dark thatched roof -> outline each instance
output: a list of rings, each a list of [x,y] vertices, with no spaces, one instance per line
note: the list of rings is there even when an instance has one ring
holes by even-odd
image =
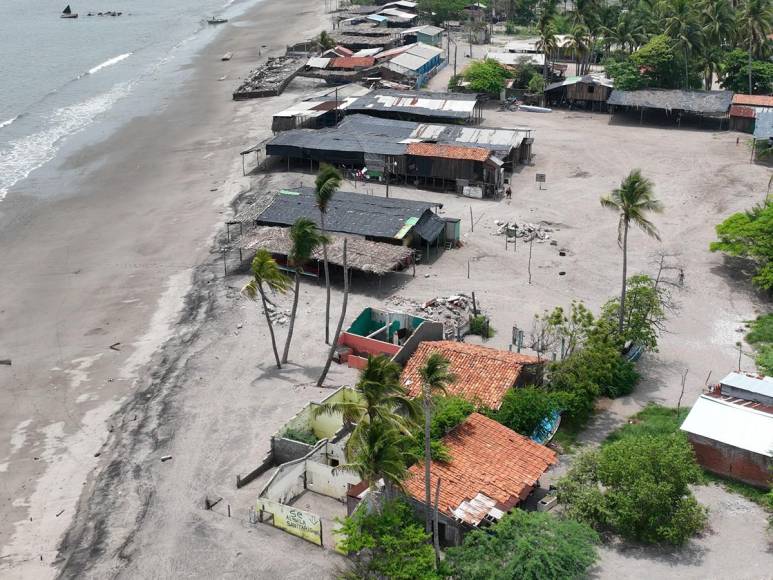
[[[354,236],[345,236],[338,234],[329,234],[330,242],[327,246],[329,264],[343,267],[343,239],[347,237],[347,257],[348,267],[354,269],[365,272],[382,275],[394,270],[399,270],[411,263],[413,254],[413,250],[404,246],[368,241],[363,238]],[[289,228],[275,227],[258,227],[243,236],[239,243],[243,250],[256,250],[263,247],[273,254],[286,257],[290,251],[292,244],[289,235]],[[321,248],[313,254],[312,258],[322,262],[323,257]]]
[[[732,101],[733,92],[727,91],[696,91],[653,89],[642,89],[644,90],[631,91],[613,90],[608,100],[608,105],[625,106],[643,108],[659,109],[668,111],[672,110],[703,114],[724,114],[728,112]]]

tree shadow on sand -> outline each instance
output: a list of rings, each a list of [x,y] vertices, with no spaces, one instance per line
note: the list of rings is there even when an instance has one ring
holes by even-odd
[[[734,292],[742,293],[753,302],[769,302],[773,296],[773,292],[757,289],[751,282],[751,278],[756,274],[756,267],[753,261],[745,258],[723,255],[723,259],[722,264],[716,265],[710,268],[710,272],[722,279],[727,284],[728,288]]]
[[[656,546],[646,546],[621,540],[615,537],[606,537],[604,541],[604,547],[616,553],[620,558],[649,561],[655,561],[668,564],[671,568],[682,567],[697,567],[701,566],[707,550],[694,541],[690,541],[684,547]],[[599,565],[590,572],[590,578],[602,578],[601,569]]]

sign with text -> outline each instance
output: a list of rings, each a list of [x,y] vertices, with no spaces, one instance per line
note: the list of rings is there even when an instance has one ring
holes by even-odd
[[[271,514],[273,518],[273,525],[289,533],[297,536],[322,547],[322,523],[320,517],[315,514],[263,498],[258,498],[257,507],[261,521],[265,520],[266,514]]]
[[[536,176],[536,182],[539,183],[545,183],[546,181],[546,174],[542,173],[537,173]]]

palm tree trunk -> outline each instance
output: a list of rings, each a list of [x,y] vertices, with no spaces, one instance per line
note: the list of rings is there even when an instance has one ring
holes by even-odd
[[[749,95],[753,94],[752,89],[752,40],[750,34],[750,39],[748,57],[748,81],[749,89],[748,93]]]
[[[283,353],[281,363],[287,363],[288,359],[289,351],[293,333],[299,297],[300,278],[300,274],[296,266],[295,279],[295,284],[293,304],[289,323],[288,332]]]
[[[267,307],[267,301],[262,284],[263,283],[259,283],[258,288],[261,298],[263,308],[269,330],[271,341],[276,363],[278,369],[282,369],[278,351],[274,331],[272,322]]]
[[[425,530],[427,534],[432,534],[432,523],[431,480],[431,470],[430,466],[431,458],[431,442],[430,438],[431,422],[430,396],[429,389],[426,385],[424,391],[423,403],[424,409],[424,449],[425,471],[425,496],[426,518],[426,525]]]
[[[330,345],[329,334],[330,306],[331,298],[331,289],[329,273],[329,269],[327,249],[327,243],[323,242],[322,246],[323,250],[324,273],[325,277],[326,291],[325,327],[325,343]],[[321,215],[320,218],[321,232],[324,237],[326,233],[325,226],[325,213],[320,211]]]
[[[624,222],[623,249],[622,284],[620,305],[619,318],[619,334],[622,338],[624,329],[625,305],[626,293],[627,271],[627,240],[629,223],[626,219]]]
[[[329,371],[343,324],[346,314],[349,290],[347,260],[347,240],[344,236],[343,249],[344,290],[341,313],[325,366],[322,373],[317,382],[318,387],[322,386]]]

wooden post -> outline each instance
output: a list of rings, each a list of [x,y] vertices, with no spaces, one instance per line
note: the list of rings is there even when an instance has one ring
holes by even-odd
[[[528,275],[529,279],[528,282],[531,286],[532,281],[531,268],[532,251],[533,243],[533,238],[534,240],[533,236],[532,238],[529,245],[529,250],[528,271]]]
[[[470,205],[470,210],[471,228],[471,232],[474,232],[474,228],[473,213],[472,206]]]
[[[467,278],[470,279],[470,260],[468,257],[467,266]]]
[[[477,305],[476,301],[475,292],[473,292],[471,293],[473,305],[473,312],[474,316],[477,316],[478,314]]]
[[[227,271],[226,254],[226,250],[222,250],[223,256],[224,272],[224,276],[227,276]]]
[[[438,516],[439,495],[441,482],[441,478],[438,476],[435,493],[435,498],[433,510],[433,526],[434,546],[436,558],[436,567],[438,567],[440,563],[439,529]]]

